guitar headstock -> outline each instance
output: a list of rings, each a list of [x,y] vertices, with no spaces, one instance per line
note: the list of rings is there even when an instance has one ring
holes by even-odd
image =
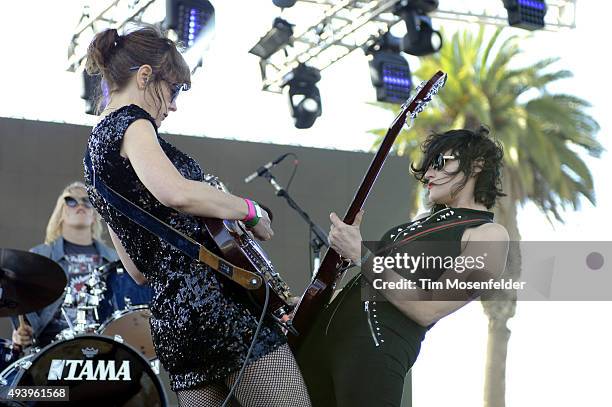
[[[392,127],[400,123],[406,123],[409,127],[414,119],[424,110],[427,105],[445,84],[447,79],[447,74],[439,70],[430,80],[421,82],[417,87],[413,96],[402,105],[399,113],[393,123]],[[408,118],[410,118],[410,122],[408,122]]]

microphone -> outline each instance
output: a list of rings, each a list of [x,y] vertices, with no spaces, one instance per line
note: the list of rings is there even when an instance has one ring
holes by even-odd
[[[251,182],[254,179],[268,171],[271,168],[279,163],[287,157],[290,153],[287,153],[282,155],[273,161],[271,161],[267,163],[263,166],[259,168],[254,172],[245,178],[244,182],[247,183]]]

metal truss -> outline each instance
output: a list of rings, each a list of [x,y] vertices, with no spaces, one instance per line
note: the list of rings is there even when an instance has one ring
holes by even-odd
[[[121,29],[127,24],[132,22],[135,23],[144,22],[143,15],[146,9],[157,1],[155,0],[124,0],[98,1],[91,0],[83,2],[81,18],[75,29],[68,48],[68,63],[67,70],[74,72],[81,68],[84,62],[88,46],[95,34],[105,29],[112,28]]]
[[[391,11],[400,0],[298,0],[295,6],[284,11],[288,21],[309,21],[296,27],[292,42],[260,62],[264,91],[281,92],[285,76],[301,63],[306,63],[322,71],[356,49],[367,47],[399,21]],[[96,33],[108,28],[120,29],[130,22],[136,23],[143,22],[156,23],[163,19],[163,15],[155,21],[147,21],[145,11],[153,5],[163,7],[163,2],[156,0],[84,0],[80,21],[75,29],[68,48],[68,71],[77,71],[84,63],[87,47]],[[439,8],[430,14],[436,27],[444,24],[440,20],[507,26],[507,16],[502,0],[440,0]],[[556,31],[575,28],[575,18],[576,0],[548,0],[545,30]]]
[[[301,63],[323,70],[358,48],[365,48],[400,21],[391,11],[400,0],[298,0],[295,6],[284,11],[288,15],[287,20],[292,23],[291,16],[318,15],[318,17],[304,27],[297,26],[294,32],[293,41],[266,59],[261,59],[260,64],[264,90],[281,93],[285,76]],[[440,0],[439,9],[429,14],[437,26],[444,25],[437,20],[446,20],[502,26],[507,26],[507,14],[502,0],[461,0]],[[576,0],[548,0],[547,5],[546,25],[545,30],[556,31],[575,28],[575,14]]]

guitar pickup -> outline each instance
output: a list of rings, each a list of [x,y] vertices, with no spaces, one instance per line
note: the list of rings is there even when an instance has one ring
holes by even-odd
[[[327,287],[327,285],[320,280],[319,279],[315,279],[307,289],[307,293],[314,296],[315,295]]]

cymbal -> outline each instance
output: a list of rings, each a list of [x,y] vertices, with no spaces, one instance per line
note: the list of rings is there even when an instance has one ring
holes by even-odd
[[[60,297],[67,283],[67,278],[61,266],[48,258],[37,254],[17,250],[0,248],[0,317],[19,315],[38,310],[50,304]]]

